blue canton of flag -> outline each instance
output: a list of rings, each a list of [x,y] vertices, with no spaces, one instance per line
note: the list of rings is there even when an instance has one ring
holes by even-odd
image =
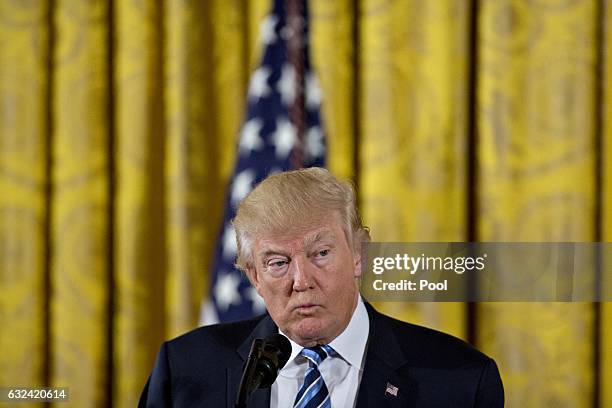
[[[308,53],[308,25],[307,2],[302,0],[289,1],[275,0],[272,12],[262,22],[260,35],[262,44],[265,48],[262,63],[252,74],[248,89],[246,120],[240,133],[236,164],[226,199],[224,221],[215,253],[210,294],[202,309],[201,324],[207,324],[244,319],[265,312],[265,304],[243,274],[234,267],[237,249],[231,220],[235,215],[237,205],[252,189],[255,185],[271,173],[288,170],[298,167],[324,166],[325,140],[319,113],[321,95],[314,74],[310,69]],[[294,7],[289,14],[295,18],[286,18],[290,6]]]

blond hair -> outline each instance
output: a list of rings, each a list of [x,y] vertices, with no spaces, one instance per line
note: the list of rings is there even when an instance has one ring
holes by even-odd
[[[312,226],[337,211],[341,218],[347,242],[354,252],[358,250],[360,242],[370,240],[368,229],[364,227],[356,205],[355,191],[351,183],[339,180],[326,169],[313,167],[273,174],[265,179],[250,192],[238,206],[237,213],[232,222],[236,232],[237,246],[237,255],[236,266],[244,272],[253,262],[252,248],[254,239],[265,234],[289,231],[293,228]]]

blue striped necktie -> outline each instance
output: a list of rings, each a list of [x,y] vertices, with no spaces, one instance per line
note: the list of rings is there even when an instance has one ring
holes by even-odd
[[[329,392],[318,368],[319,364],[325,359],[334,354],[334,350],[329,345],[322,345],[303,349],[299,354],[309,360],[309,367],[306,373],[304,381],[297,394],[293,407],[296,408],[331,408],[331,402]]]

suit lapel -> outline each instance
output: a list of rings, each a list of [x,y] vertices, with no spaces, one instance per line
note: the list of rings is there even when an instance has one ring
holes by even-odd
[[[264,338],[279,331],[270,316],[266,314],[247,338],[239,347],[236,351],[240,359],[240,364],[232,366],[227,369],[227,408],[233,408],[234,406],[245,362],[247,361],[253,340],[260,338]],[[251,396],[248,402],[248,408],[269,408],[270,404],[270,388],[256,390]]]
[[[365,303],[370,321],[370,328],[364,370],[357,397],[357,407],[408,407],[414,405],[411,396],[415,395],[415,389],[416,385],[413,380],[400,374],[399,370],[407,361],[399,345],[392,329],[376,310],[369,304]]]

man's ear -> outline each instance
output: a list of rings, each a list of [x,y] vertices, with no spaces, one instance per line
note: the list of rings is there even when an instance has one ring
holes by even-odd
[[[359,247],[358,250],[353,252],[354,268],[354,276],[358,278],[362,277],[362,260],[361,251]]]
[[[362,247],[363,243],[356,235],[353,239],[352,251],[353,263],[354,273],[354,277],[358,278],[362,278]]]

